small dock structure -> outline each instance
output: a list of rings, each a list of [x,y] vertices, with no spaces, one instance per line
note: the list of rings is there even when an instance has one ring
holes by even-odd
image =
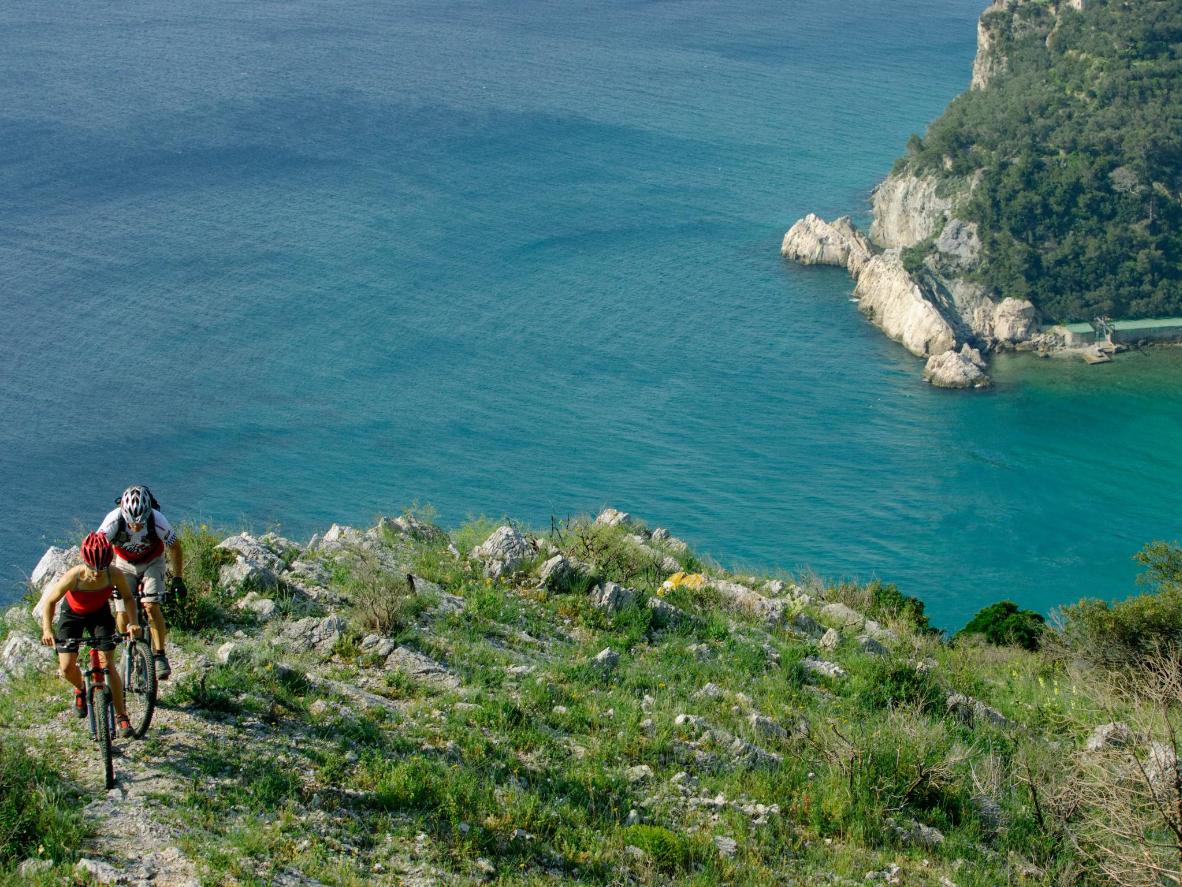
[[[1056,329],[1062,333],[1068,347],[1080,347],[1105,344],[1110,346],[1131,344],[1144,341],[1155,342],[1182,342],[1182,317],[1141,319],[1137,320],[1112,320],[1106,317],[1099,317],[1092,321],[1060,325]]]

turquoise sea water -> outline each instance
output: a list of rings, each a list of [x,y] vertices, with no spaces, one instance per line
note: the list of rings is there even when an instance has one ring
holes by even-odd
[[[334,520],[362,523],[416,501],[434,504],[446,525],[483,512],[535,522],[615,504],[677,533],[728,564],[888,579],[924,599],[938,624],[952,628],[1003,595],[1043,610],[1086,594],[1117,598],[1134,591],[1132,554],[1147,540],[1181,536],[1182,351],[1130,356],[1106,367],[1003,359],[991,394],[939,393],[920,383],[920,363],[861,320],[842,271],[788,266],[777,255],[782,232],[804,212],[865,214],[868,193],[906,142],[967,85],[981,0],[514,3],[229,0],[96,2],[10,0],[0,8],[0,300],[6,335],[0,349],[0,477],[10,529],[0,562],[0,600],[13,598],[44,547],[96,522],[127,482],[150,482],[172,518],[281,529],[300,538]]]

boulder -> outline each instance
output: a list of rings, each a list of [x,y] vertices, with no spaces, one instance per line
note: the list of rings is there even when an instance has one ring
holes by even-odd
[[[620,655],[609,647],[601,651],[594,658],[593,663],[596,667],[605,672],[610,671],[616,668],[620,660]]]
[[[223,588],[233,590],[245,587],[249,587],[269,589],[274,588],[278,585],[278,574],[256,562],[248,561],[238,555],[234,563],[223,566],[219,571],[218,581]]]
[[[219,646],[215,654],[216,660],[222,664],[228,664],[246,659],[249,655],[247,647],[241,643],[236,641],[228,641]]]
[[[232,552],[241,560],[265,569],[273,574],[277,575],[285,570],[285,565],[282,559],[277,555],[259,539],[244,532],[238,535],[228,537],[218,544],[217,549]]]
[[[277,606],[274,600],[260,596],[257,592],[252,591],[234,604],[234,608],[254,613],[263,621],[269,620],[275,615]]]
[[[829,224],[814,214],[810,213],[795,223],[784,236],[781,247],[781,256],[804,265],[832,265],[846,268],[855,279],[874,252],[869,239],[855,228],[849,216],[842,216]]]
[[[50,648],[44,647],[31,636],[20,633],[13,633],[0,648],[0,685],[12,678],[23,676],[31,671],[50,666],[55,661]]]
[[[336,606],[346,602],[347,597],[329,588],[332,583],[332,575],[327,566],[318,559],[307,559],[301,558],[292,563],[288,570],[283,576],[283,581],[288,589],[324,606]]]
[[[612,508],[604,508],[596,518],[595,523],[608,526],[631,526],[633,523],[633,517],[628,513]]]
[[[817,644],[823,650],[830,652],[835,651],[840,644],[841,638],[840,632],[833,628],[828,628]]]
[[[324,618],[310,617],[291,623],[283,628],[279,637],[288,642],[288,647],[294,652],[307,652],[314,651],[322,655],[328,655],[337,641],[342,637],[346,624],[344,619],[335,614]]]
[[[823,638],[826,633],[826,629],[815,619],[811,616],[805,613],[800,613],[793,617],[791,625],[793,629],[808,638],[816,639]]]
[[[806,657],[801,660],[801,665],[804,669],[812,674],[834,679],[845,677],[847,673],[843,667],[836,663],[811,657]]]
[[[683,610],[658,597],[649,597],[646,601],[646,606],[653,611],[657,625],[675,627],[690,621],[691,617]]]
[[[950,348],[942,353],[932,355],[927,361],[923,374],[923,379],[936,387],[955,389],[980,388],[988,387],[991,383],[989,378],[975,361],[972,356]]]
[[[446,531],[435,525],[422,520],[409,513],[389,520],[385,518],[379,519],[378,529],[386,528],[417,541],[434,543],[442,542],[448,538]]]
[[[820,610],[822,617],[831,622],[837,623],[840,627],[855,630],[860,629],[866,621],[864,616],[843,603],[837,602],[831,602],[822,606]]]
[[[569,559],[560,554],[556,554],[543,563],[539,571],[539,578],[538,587],[554,593],[564,593],[571,590],[576,584],[585,579],[589,572],[587,566],[578,561]]]
[[[259,543],[285,562],[293,560],[301,554],[301,547],[295,542],[274,532],[268,532],[258,538]]]
[[[1163,789],[1170,791],[1182,773],[1174,746],[1169,742],[1155,741],[1150,744],[1147,756],[1143,764],[1145,776],[1153,789],[1159,792]]]
[[[1135,740],[1135,735],[1129,726],[1122,722],[1113,722],[1096,727],[1086,742],[1086,751],[1095,752],[1111,748],[1124,748],[1132,744]]]
[[[785,741],[788,737],[788,731],[781,725],[773,719],[755,712],[748,717],[748,721],[754,731],[763,738],[779,741]]]
[[[352,527],[334,523],[323,536],[314,536],[306,548],[307,553],[315,552],[325,554],[331,554],[339,552],[349,547],[361,546],[367,541],[365,533]]]
[[[742,584],[727,580],[715,579],[710,581],[710,587],[717,591],[726,606],[731,609],[759,618],[771,625],[784,623],[790,610],[790,602],[782,599],[769,598]]]
[[[972,726],[981,723],[988,723],[1007,729],[1014,728],[1016,724],[996,709],[991,707],[980,701],[964,694],[953,692],[946,697],[946,710],[963,722]]]
[[[492,533],[485,542],[473,549],[472,557],[482,563],[486,577],[495,579],[514,572],[536,554],[535,549],[524,536],[511,526],[502,526]]]
[[[360,648],[363,652],[371,654],[384,660],[400,646],[392,639],[375,634],[369,634],[364,637],[360,644]]]
[[[889,651],[882,643],[866,634],[862,634],[857,639],[857,644],[859,648],[863,653],[875,656],[882,657],[889,655]]]
[[[78,546],[74,546],[68,549],[53,546],[46,551],[34,569],[29,580],[30,585],[36,590],[40,590],[53,584],[72,567],[81,562],[80,550]]]
[[[993,322],[993,336],[1002,345],[1014,345],[1029,340],[1037,330],[1036,309],[1031,301],[1012,298],[1006,298],[999,303],[994,311]]]
[[[615,613],[637,601],[638,594],[635,590],[622,587],[617,583],[605,580],[590,591],[589,598],[592,606],[609,613]]]

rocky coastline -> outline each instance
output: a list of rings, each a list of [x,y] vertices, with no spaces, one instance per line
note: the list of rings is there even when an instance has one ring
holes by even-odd
[[[783,237],[781,255],[802,265],[831,265],[845,268],[855,283],[853,294],[860,311],[889,337],[926,361],[922,377],[937,387],[981,389],[992,384],[987,371],[990,354],[1023,349],[1043,356],[1077,354],[1099,363],[1109,358],[1090,345],[1082,347],[1061,327],[1046,320],[1031,301],[989,291],[979,282],[982,259],[982,239],[976,223],[965,218],[969,200],[981,183],[984,170],[958,171],[951,157],[945,156],[942,169],[917,169],[905,159],[874,189],[871,201],[872,220],[868,232],[861,232],[847,215],[828,222],[811,213],[795,222]],[[1064,17],[1081,12],[1085,0],[1035,7],[1031,0],[996,0],[981,14],[970,91],[986,90],[1009,69],[1008,50],[1017,34],[1044,33],[1049,46]]]

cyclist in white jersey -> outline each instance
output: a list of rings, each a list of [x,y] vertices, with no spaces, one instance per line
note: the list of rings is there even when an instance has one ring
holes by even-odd
[[[182,595],[185,591],[182,575],[183,549],[167,519],[155,506],[155,500],[146,486],[136,484],[123,492],[117,507],[105,517],[98,531],[108,538],[115,550],[113,566],[126,576],[130,587],[134,589],[142,576],[144,607],[150,624],[152,644],[158,679],[165,680],[171,675],[171,668],[166,655],[166,628],[161,607],[164,599],[165,555],[173,576],[171,590]],[[121,632],[127,617],[121,601],[116,601],[116,613]]]

